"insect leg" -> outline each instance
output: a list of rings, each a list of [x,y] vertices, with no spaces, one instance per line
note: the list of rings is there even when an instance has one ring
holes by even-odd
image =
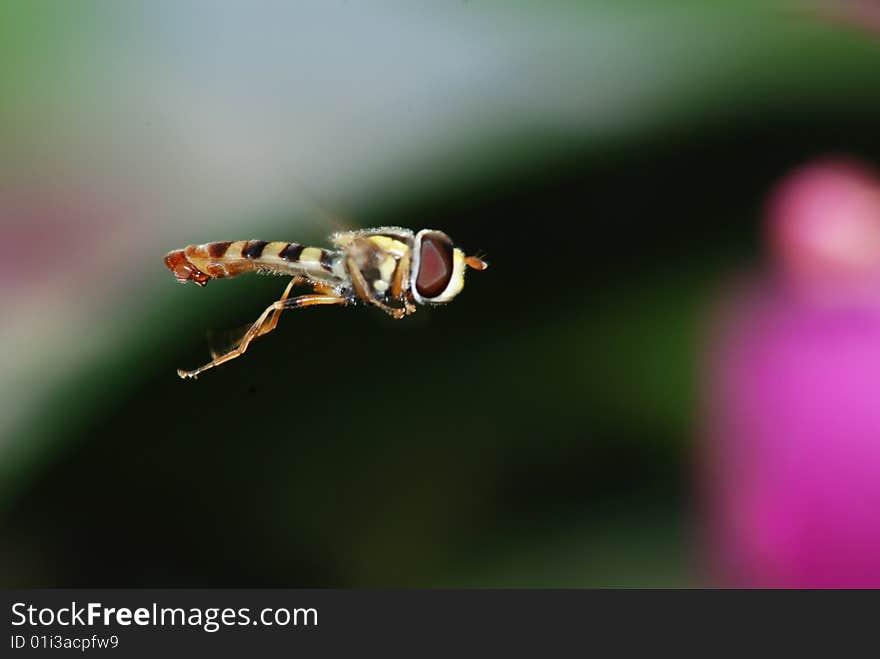
[[[311,286],[315,292],[324,295],[338,296],[338,290],[331,285],[327,284],[308,282],[305,277],[296,276],[289,283],[279,301],[283,302],[287,300],[292,289],[296,286],[304,284]],[[210,349],[211,358],[216,358],[238,346],[252,325],[247,325],[237,330],[224,333],[235,336],[235,340],[217,344]],[[281,312],[280,310],[274,309],[262,325],[254,338],[258,338],[274,330],[277,325]]]
[[[272,328],[277,324],[277,316],[283,309],[292,309],[318,305],[347,305],[348,299],[335,295],[309,294],[290,299],[282,299],[275,302],[267,308],[247,331],[238,345],[226,353],[215,358],[210,362],[196,369],[189,371],[178,369],[178,375],[182,378],[194,378],[204,371],[236,358],[243,354],[252,340],[271,330],[261,331],[264,325],[270,322],[268,319],[271,313],[275,323]],[[293,283],[292,281],[285,293],[287,294]]]
[[[276,327],[281,313],[281,309],[273,309],[266,322],[260,328],[255,338],[271,332]],[[305,278],[300,276],[294,276],[289,283],[278,302],[284,303],[287,300],[292,289],[296,286],[304,283]]]
[[[398,300],[404,304],[405,315],[410,315],[416,311],[415,305],[411,291],[404,289],[405,281],[409,278],[410,268],[410,255],[407,253],[402,256],[396,269],[395,275],[391,285],[390,291],[392,298]]]
[[[349,257],[347,265],[348,265],[349,274],[355,291],[359,298],[368,303],[378,307],[386,313],[396,319],[400,319],[407,313],[407,309],[395,308],[391,307],[376,299],[371,293],[368,285],[364,277],[353,258]]]
[[[323,295],[334,296],[338,297],[339,295],[338,289],[334,286],[330,284],[312,283],[308,285],[310,285],[313,289],[315,293]]]
[[[285,306],[280,309],[276,309],[262,326],[254,338],[265,335],[276,328],[282,310],[286,308],[298,308],[296,307]],[[313,283],[309,284],[317,294],[333,297],[339,297],[336,288],[328,284]],[[305,278],[299,277],[295,277],[290,283],[282,296],[278,302],[281,303],[286,303],[291,290],[294,286],[302,284],[306,282]]]
[[[212,358],[217,358],[239,345],[252,325],[247,325],[236,330],[232,330],[224,333],[211,333],[217,335],[235,336],[235,340],[217,344],[209,349]],[[257,336],[258,337],[268,333],[276,327],[281,311],[273,309],[266,321],[261,326]],[[288,298],[292,289],[306,281],[304,277],[298,275],[291,278],[279,301],[283,302]]]

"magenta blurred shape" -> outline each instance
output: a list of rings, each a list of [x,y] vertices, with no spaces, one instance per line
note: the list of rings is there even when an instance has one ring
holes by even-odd
[[[767,225],[775,263],[782,271],[788,284],[797,287],[801,293],[826,297],[876,297],[880,289],[880,185],[875,174],[863,166],[843,159],[816,163],[797,170],[780,184],[769,204]]]
[[[748,587],[880,587],[880,285],[880,182],[868,169],[852,162],[825,161],[800,169],[784,180],[770,200],[767,226],[776,268],[773,274],[736,289],[717,315],[707,370],[709,399],[706,435],[708,518],[713,575],[722,585]]]

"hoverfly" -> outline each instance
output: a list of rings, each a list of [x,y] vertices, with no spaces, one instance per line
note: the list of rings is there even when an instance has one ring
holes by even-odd
[[[253,340],[270,332],[276,327],[282,311],[320,305],[348,306],[360,302],[375,306],[396,319],[415,313],[417,304],[439,305],[450,302],[463,288],[466,268],[484,271],[489,265],[478,256],[466,256],[442,230],[424,229],[416,232],[398,226],[339,232],[331,235],[332,249],[305,246],[295,243],[254,240],[191,245],[168,253],[163,261],[179,282],[192,281],[203,287],[209,280],[226,278],[250,272],[293,276],[280,299],[268,307],[229,350],[220,354],[212,353],[213,360],[194,370],[177,370],[180,378],[195,378],[202,372],[241,356]],[[308,286],[314,292],[296,297],[288,297],[295,286]]]

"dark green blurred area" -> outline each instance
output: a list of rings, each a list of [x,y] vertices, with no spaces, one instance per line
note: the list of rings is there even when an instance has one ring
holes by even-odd
[[[514,136],[495,173],[476,180],[403,192],[355,215],[363,226],[441,227],[468,251],[485,250],[491,269],[469,275],[464,292],[447,308],[423,310],[401,323],[362,308],[286,313],[275,333],[254,343],[246,356],[188,383],[173,372],[206,361],[205,331],[248,323],[284,289],[281,279],[248,277],[196,287],[175,287],[155,253],[157,285],[145,292],[144,325],[101,362],[58,383],[28,432],[46,452],[39,469],[6,485],[0,528],[0,581],[7,586],[277,586],[320,587],[474,586],[686,586],[702,584],[695,452],[698,368],[705,315],[728,278],[760,263],[760,208],[771,185],[789,169],[817,155],[844,153],[880,163],[879,94],[829,74],[823,102],[765,102],[760,75],[748,103],[726,106],[719,80],[707,85],[703,116],[670,123],[621,139],[535,146],[555,139],[541,132]],[[808,68],[820,57],[792,63],[781,53],[779,66],[795,69],[792,98],[810,87]],[[267,223],[266,218],[243,218],[242,225]],[[754,81],[749,70],[730,79]],[[296,234],[265,239],[302,240]]]

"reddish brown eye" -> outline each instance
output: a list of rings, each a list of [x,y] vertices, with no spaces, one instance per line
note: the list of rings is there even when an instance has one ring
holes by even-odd
[[[417,291],[424,298],[433,298],[438,296],[447,288],[453,273],[453,247],[451,243],[439,236],[422,238],[419,266],[416,282]]]

